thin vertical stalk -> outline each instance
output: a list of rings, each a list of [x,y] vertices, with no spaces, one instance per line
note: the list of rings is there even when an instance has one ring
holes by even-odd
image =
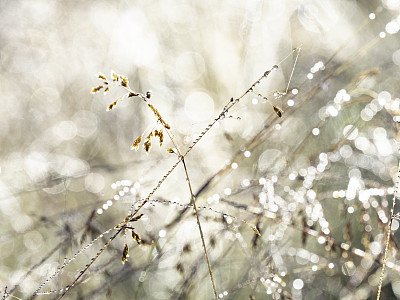
[[[391,216],[390,221],[388,227],[386,239],[386,244],[384,253],[384,257],[380,277],[377,296],[377,300],[381,299],[380,298],[383,281],[385,268],[387,261],[387,254],[388,252],[391,233],[391,230],[394,217],[394,212],[396,201],[396,197],[398,192],[398,188],[400,180],[400,160],[399,162],[397,174],[397,179],[395,184],[395,188],[393,198],[393,202],[391,212]]]

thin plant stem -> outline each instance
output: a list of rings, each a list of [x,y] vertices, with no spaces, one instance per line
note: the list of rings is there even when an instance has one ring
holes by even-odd
[[[201,225],[200,220],[198,215],[198,211],[197,206],[195,201],[195,197],[193,192],[187,168],[185,161],[178,146],[175,142],[173,138],[172,133],[167,129],[166,131],[170,139],[174,145],[181,159],[185,172],[186,178],[188,185],[191,197],[191,201],[196,218],[200,235],[205,256],[211,281],[215,298],[217,300],[218,300],[218,297],[215,283],[211,266],[204,238],[204,236]]]
[[[389,247],[390,238],[391,234],[391,230],[394,217],[394,212],[396,201],[396,197],[398,192],[398,188],[400,180],[400,160],[399,162],[397,176],[393,198],[393,202],[391,212],[391,216],[387,231],[386,242],[385,250],[384,253],[384,257],[383,261],[382,266],[379,283],[377,295],[377,300],[379,300],[380,299],[381,291],[383,283],[385,267],[387,262],[387,255]]]
[[[289,78],[287,86],[285,92],[285,94],[287,94],[291,81],[294,71],[294,70],[296,66],[299,55],[301,50],[301,46],[300,46],[296,49],[298,49],[297,55],[296,55],[293,67]]]
[[[81,277],[97,259],[111,243],[125,228],[125,226],[122,226],[108,241],[99,251],[96,255],[96,256],[92,258],[90,262],[86,265],[84,269],[79,272],[79,274],[72,283],[71,285],[67,286],[63,292],[57,300],[58,300],[62,299],[69,290],[74,287],[74,286]]]
[[[191,196],[191,200],[196,218],[202,243],[206,260],[207,262],[208,269],[210,276],[215,297],[216,300],[218,299],[215,283],[212,270],[211,267],[207,250],[205,243],[204,236],[201,225],[199,217],[196,203],[194,195],[189,177],[188,172],[184,158],[182,158],[182,163],[184,167],[185,172],[187,181]]]

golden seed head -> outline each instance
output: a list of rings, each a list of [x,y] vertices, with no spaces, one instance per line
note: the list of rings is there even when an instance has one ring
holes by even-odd
[[[122,258],[122,262],[124,265],[127,259],[128,256],[129,258],[129,249],[127,244],[125,244],[123,251]]]
[[[252,230],[259,236],[261,236],[260,232],[259,231],[256,226],[251,226]]]
[[[121,86],[126,87],[128,86],[128,78],[124,76],[120,75],[119,76],[121,80]]]
[[[138,234],[135,233],[133,229],[132,232],[132,238],[139,244],[137,245],[141,245],[141,239]]]
[[[98,74],[97,74],[99,79],[101,79],[105,81],[107,81],[107,79],[104,74],[103,74],[99,72]]]
[[[143,145],[146,152],[148,153],[150,151],[152,143],[151,145],[151,139],[146,139],[146,140]]]
[[[100,86],[98,86],[92,89],[91,92],[93,94],[94,94],[101,90],[103,87],[101,84]]]
[[[136,138],[131,146],[131,150],[135,149],[137,151],[142,138],[141,134],[140,136]]]
[[[153,132],[152,130],[146,138],[146,140],[151,139],[153,136]]]
[[[114,81],[118,81],[119,78],[117,74],[113,71],[111,73],[113,80]]]
[[[131,222],[133,222],[138,220],[145,214],[141,214],[137,216],[132,219]]]
[[[162,128],[161,130],[157,130],[157,128],[154,132],[154,136],[159,138],[160,147],[162,146],[164,138],[163,132]]]
[[[111,104],[109,105],[107,110],[109,110],[113,109],[113,107],[117,105],[118,100],[115,101]]]

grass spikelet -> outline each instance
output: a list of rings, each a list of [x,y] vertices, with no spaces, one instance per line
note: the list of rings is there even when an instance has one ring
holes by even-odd
[[[118,100],[115,101],[109,105],[107,109],[108,111],[113,109],[115,105],[116,107]]]
[[[149,132],[151,133],[147,136],[145,141],[143,145],[146,152],[147,153],[149,153],[150,150],[152,145],[151,140],[151,139],[153,136],[153,132]]]
[[[157,128],[154,132],[154,136],[159,138],[160,147],[162,146],[164,138],[162,128],[161,130],[157,130]]]
[[[119,80],[119,76],[113,71],[112,70],[111,75],[113,79],[113,81],[118,81]]]
[[[144,143],[144,148],[147,153],[150,151],[152,144],[151,145],[151,140],[149,139],[150,140],[146,140]]]
[[[259,236],[261,236],[260,232],[259,231],[256,227],[257,226],[250,226],[253,231]]]
[[[283,111],[277,106],[274,105],[273,107],[274,111],[278,116],[278,117],[282,118]]]
[[[148,103],[149,108],[153,111],[154,114],[157,118],[163,125],[166,129],[170,129],[171,128],[169,124],[166,123],[163,119],[161,115],[155,107],[150,103]]]
[[[137,245],[141,245],[141,239],[139,235],[133,230],[132,231],[132,238],[139,244]]]
[[[123,251],[122,258],[122,262],[124,265],[126,261],[129,256],[129,249],[127,244],[125,243],[125,244]]]
[[[140,136],[136,138],[131,146],[131,150],[135,149],[135,151],[137,151],[142,138],[142,135],[140,135]]]
[[[129,84],[127,77],[120,75],[119,76],[121,80],[121,86],[126,87],[128,87],[128,82]]]
[[[98,74],[98,78],[103,80],[106,81],[107,81],[107,79],[104,74],[103,74],[99,72]]]
[[[132,97],[140,95],[138,93],[130,92],[129,93],[127,97],[129,98]]]
[[[103,87],[101,84],[100,86],[98,86],[92,89],[91,92],[93,94],[94,94],[100,91]]]
[[[135,217],[130,221],[132,222],[139,221],[137,220],[141,219],[141,217],[145,214],[139,214],[139,215]]]

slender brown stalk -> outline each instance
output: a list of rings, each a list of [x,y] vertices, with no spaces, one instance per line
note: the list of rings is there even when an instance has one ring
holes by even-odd
[[[205,243],[204,236],[201,225],[199,217],[196,203],[194,195],[188,173],[184,158],[182,156],[182,161],[184,168],[191,196],[191,200],[196,218],[200,234],[201,239],[208,268],[212,284],[215,297],[216,300],[218,299],[215,283],[212,270],[211,267],[207,250]]]
[[[188,185],[191,197],[191,203],[192,203],[197,222],[201,239],[208,268],[215,298],[217,300],[218,298],[216,287],[210,262],[204,238],[204,236],[201,225],[200,220],[198,215],[198,211],[197,206],[195,201],[195,197],[192,188],[191,183],[186,165],[184,158],[178,146],[175,142],[172,135],[168,129],[166,131],[170,139],[176,148],[183,165],[185,172],[186,178]]]

